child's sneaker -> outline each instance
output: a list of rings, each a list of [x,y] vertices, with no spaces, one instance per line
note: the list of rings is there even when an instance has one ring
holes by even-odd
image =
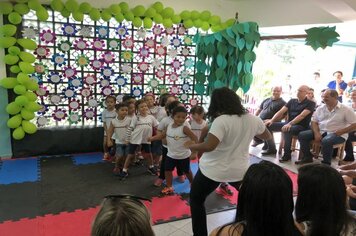
[[[183,175],[179,176],[178,175],[177,181],[180,183],[184,183],[185,181],[185,176]]]
[[[110,157],[109,153],[105,153],[102,160],[105,161],[111,161],[111,157]]]
[[[160,178],[157,178],[154,183],[154,186],[158,187],[162,187],[161,186],[163,182],[164,181]]]
[[[148,167],[148,172],[152,175],[157,175],[157,172],[155,168],[153,167],[149,168]]]
[[[124,171],[123,171],[121,172],[120,172],[118,176],[122,179],[120,180],[123,180],[128,177],[128,173]]]
[[[160,192],[165,195],[170,195],[174,193],[174,191],[173,187],[166,187]]]
[[[232,196],[233,194],[233,193],[229,188],[227,184],[221,184],[220,187],[221,192],[222,192],[227,195]]]

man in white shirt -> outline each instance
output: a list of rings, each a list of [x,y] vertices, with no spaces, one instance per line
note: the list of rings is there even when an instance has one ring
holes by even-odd
[[[311,124],[311,130],[303,131],[299,133],[298,138],[300,145],[300,149],[304,155],[303,156],[302,160],[296,161],[296,164],[303,164],[313,162],[309,144],[313,139],[315,143],[321,142],[321,150],[323,155],[323,159],[322,163],[330,165],[333,152],[333,145],[343,143],[348,138],[348,133],[356,129],[356,116],[352,109],[342,104],[338,100],[338,94],[336,90],[327,89],[323,95],[323,100],[325,104],[317,108],[312,117]]]

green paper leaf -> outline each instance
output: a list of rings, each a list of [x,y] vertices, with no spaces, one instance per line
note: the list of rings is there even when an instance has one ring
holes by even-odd
[[[198,83],[204,83],[206,79],[206,77],[204,73],[198,72],[197,74],[196,72],[195,79]]]
[[[242,69],[243,65],[242,61],[239,61],[237,67],[237,72],[239,75]]]
[[[222,68],[218,68],[215,72],[216,79],[224,79],[225,75],[225,73],[223,69]]]
[[[215,33],[213,34],[215,39],[220,42],[222,41],[222,36],[220,32]]]
[[[252,51],[247,51],[244,56],[245,60],[246,61],[250,61],[254,62],[256,59],[256,54]]]
[[[244,48],[245,44],[245,40],[242,38],[241,37],[238,41],[238,44],[237,45],[240,50],[242,50]]]
[[[215,89],[220,88],[227,86],[220,80],[216,80],[214,83],[213,87],[214,87]]]
[[[205,87],[204,84],[198,83],[194,86],[196,87],[194,88],[198,95],[204,95],[205,91]]]
[[[245,73],[250,73],[252,68],[252,63],[248,62],[245,62],[244,69]]]
[[[223,57],[220,53],[217,57],[217,62],[218,66],[222,68],[223,69],[225,69],[227,65],[227,61],[224,56]]]

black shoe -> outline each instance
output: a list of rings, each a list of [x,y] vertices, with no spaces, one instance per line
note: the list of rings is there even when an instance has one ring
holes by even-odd
[[[263,151],[268,150],[268,145],[266,144],[264,144],[262,148],[262,150],[265,150]]]
[[[254,140],[251,146],[254,147],[255,147],[265,142],[261,141],[258,141]]]
[[[296,166],[297,165],[301,165],[309,163],[312,163],[314,161],[311,159],[303,159],[305,160],[301,160],[295,161]]]
[[[290,161],[291,160],[291,156],[289,155],[283,155],[279,160],[279,162],[283,163],[284,162]]]
[[[263,155],[270,155],[278,153],[277,152],[277,150],[275,149],[268,149],[263,152],[260,153]]]

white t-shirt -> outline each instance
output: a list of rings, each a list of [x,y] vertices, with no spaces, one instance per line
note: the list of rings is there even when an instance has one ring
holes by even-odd
[[[159,107],[158,106],[154,106],[150,108],[149,107],[149,111],[150,115],[154,116],[157,120],[157,115],[159,111]]]
[[[210,133],[218,138],[220,142],[214,151],[209,152],[205,152],[200,159],[199,166],[202,173],[207,177],[218,182],[232,182],[241,181],[248,167],[249,157],[249,145],[254,136],[261,134],[265,131],[266,127],[261,119],[251,114],[248,113],[241,116],[233,115],[222,115],[216,118],[213,122],[209,132]]]
[[[158,121],[151,115],[148,115],[144,117],[139,115],[137,115],[137,116],[133,118],[131,122],[130,127],[133,130],[131,134],[130,141],[131,144],[147,144],[151,143],[147,141],[148,137],[152,136],[153,127],[155,127],[158,125]]]
[[[111,111],[109,111],[106,109],[104,109],[101,115],[102,116],[102,120],[103,124],[106,124],[106,127],[109,128],[112,120],[116,118],[117,117],[117,113],[116,113],[115,109]],[[104,135],[106,135],[106,131],[104,129]]]
[[[174,122],[173,118],[170,116],[166,116],[168,117],[163,118],[159,123],[157,130],[159,131],[163,131],[167,130],[168,125]],[[185,119],[184,126],[187,126],[188,128],[192,128],[191,127],[188,121],[186,120]],[[166,139],[163,139],[162,141],[162,145],[167,148],[167,143]]]
[[[190,149],[184,147],[184,143],[190,140],[190,138],[183,132],[184,126],[185,125],[183,125],[176,127],[172,127],[173,123],[170,123],[167,128],[166,135],[168,151],[167,156],[168,156],[174,159],[184,159],[188,158],[191,154],[191,153]]]
[[[191,126],[191,129],[194,134],[195,134],[199,141],[200,138],[202,129],[206,126],[207,126],[207,122],[204,120],[203,119],[201,124],[197,123],[193,118],[190,122]]]
[[[113,119],[111,122],[112,126],[113,124],[114,130],[113,139],[115,139],[115,143],[118,144],[125,144],[125,143],[127,139],[127,130],[131,123],[131,117],[126,116],[124,119],[120,120],[117,118]]]
[[[156,114],[156,118],[160,123],[162,119],[166,117],[167,117],[167,113],[166,112],[165,107],[163,107],[159,106],[158,109],[157,116]]]

